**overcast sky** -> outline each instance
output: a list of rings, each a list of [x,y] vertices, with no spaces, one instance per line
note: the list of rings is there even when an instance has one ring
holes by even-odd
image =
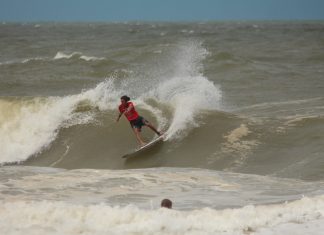
[[[324,20],[324,0],[0,0],[0,21],[18,21],[22,22],[33,21],[191,21],[226,20]]]

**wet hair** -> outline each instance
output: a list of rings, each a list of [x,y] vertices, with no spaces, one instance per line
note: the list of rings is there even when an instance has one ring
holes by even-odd
[[[126,101],[127,103],[130,99],[131,98],[126,95],[123,96],[119,99],[122,99]]]
[[[171,209],[172,207],[172,201],[168,199],[163,199],[161,202],[161,207],[163,207]]]

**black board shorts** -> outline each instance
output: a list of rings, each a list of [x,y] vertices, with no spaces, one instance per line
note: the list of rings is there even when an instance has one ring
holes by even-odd
[[[133,120],[130,121],[130,124],[132,128],[135,128],[139,130],[140,132],[142,127],[143,126],[147,125],[145,124],[146,120],[142,117],[140,115],[137,119]]]

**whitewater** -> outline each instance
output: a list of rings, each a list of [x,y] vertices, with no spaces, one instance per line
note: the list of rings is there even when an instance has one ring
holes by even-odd
[[[324,187],[323,124],[324,118],[323,75],[323,22],[318,22],[129,23],[65,24],[48,23],[28,24],[11,23],[0,25],[0,125],[0,234],[263,234],[322,234],[324,214]],[[126,118],[116,123],[121,95],[130,96],[139,113],[167,134],[163,142],[139,156],[125,160],[120,157],[138,147]],[[173,200],[173,210],[160,208],[160,201],[165,198]],[[149,142],[155,135],[145,127],[142,132],[143,138]]]

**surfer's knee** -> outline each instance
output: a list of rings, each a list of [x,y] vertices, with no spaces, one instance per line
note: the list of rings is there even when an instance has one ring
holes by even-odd
[[[133,127],[133,132],[134,130],[135,134],[138,134],[142,131],[137,127]]]

